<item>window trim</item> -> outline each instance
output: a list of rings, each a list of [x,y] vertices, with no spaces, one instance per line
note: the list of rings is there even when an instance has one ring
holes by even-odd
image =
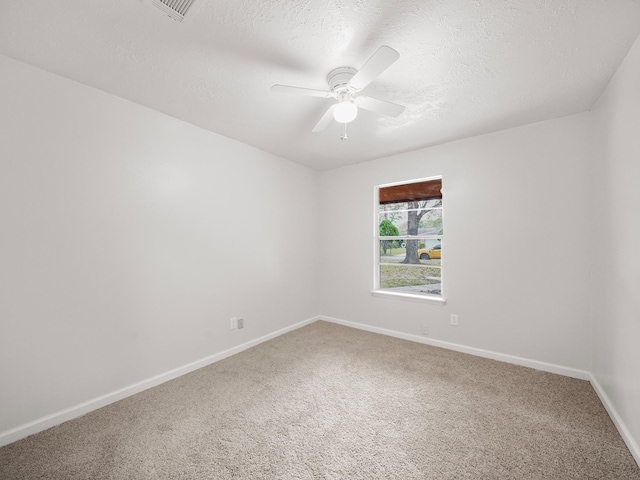
[[[374,205],[373,214],[374,218],[373,225],[374,229],[373,242],[373,288],[370,292],[372,296],[386,298],[393,298],[407,301],[420,302],[441,305],[446,304],[446,300],[443,294],[414,294],[406,292],[396,292],[380,288],[380,249],[379,220],[380,200],[379,189],[384,188],[409,184],[436,180],[440,180],[443,191],[444,185],[442,174],[434,176],[409,180],[377,185],[374,186]],[[441,271],[442,292],[444,292],[444,265],[441,261]],[[442,214],[444,225],[444,205],[443,203]],[[444,242],[444,233],[441,238]]]
[[[372,296],[384,298],[393,298],[401,300],[434,304],[439,305],[446,305],[446,299],[441,295],[420,295],[407,293],[393,292],[382,289],[375,290],[375,289],[370,292]]]

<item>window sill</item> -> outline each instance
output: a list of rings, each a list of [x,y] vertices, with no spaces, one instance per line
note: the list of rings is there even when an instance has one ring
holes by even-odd
[[[428,303],[438,305],[444,305],[446,301],[443,296],[433,295],[419,295],[407,293],[402,293],[392,292],[381,290],[373,290],[370,295],[385,298],[394,298],[407,301],[411,301],[424,303]]]

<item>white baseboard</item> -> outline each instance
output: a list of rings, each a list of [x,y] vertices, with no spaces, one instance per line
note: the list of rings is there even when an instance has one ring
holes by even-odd
[[[590,382],[605,408],[632,455],[640,468],[640,447],[633,438],[628,428],[621,418],[601,385],[593,374],[590,374]]]
[[[581,370],[549,363],[472,347],[462,345],[392,330],[326,316],[320,315],[318,319],[371,332],[385,335],[434,346],[509,363],[583,380],[589,380],[591,377],[588,371]]]
[[[86,414],[92,411],[148,389],[234,355],[259,344],[312,323],[319,319],[319,317],[313,317],[229,349],[212,355],[115,391],[61,411],[43,417],[0,433],[0,447]]]
[[[490,351],[482,349],[432,339],[396,331],[321,315],[318,319],[350,327],[416,342],[492,359],[574,378],[589,381],[596,392],[621,436],[638,465],[640,466],[640,448],[616,410],[600,384],[591,372],[558,365]]]
[[[600,384],[590,372],[548,363],[433,339],[331,317],[319,315],[305,320],[229,349],[158,375],[88,401],[0,433],[0,447],[86,414],[92,411],[153,387],[231,356],[264,342],[317,321],[321,320],[367,331],[443,348],[514,364],[584,380],[589,380],[634,458],[640,466],[640,448],[632,436]]]

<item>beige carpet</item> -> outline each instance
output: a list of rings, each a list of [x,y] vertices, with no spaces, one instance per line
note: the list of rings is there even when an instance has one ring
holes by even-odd
[[[640,471],[589,383],[318,321],[215,364],[0,449],[0,479],[12,479],[452,479],[640,479]]]

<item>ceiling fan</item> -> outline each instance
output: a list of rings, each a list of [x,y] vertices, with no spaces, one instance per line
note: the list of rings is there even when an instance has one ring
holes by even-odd
[[[379,75],[395,62],[400,56],[398,52],[389,46],[381,46],[366,62],[359,71],[350,67],[340,67],[333,70],[328,74],[327,79],[330,90],[326,91],[276,84],[271,87],[272,91],[276,92],[336,99],[337,103],[332,104],[311,131],[316,132],[323,131],[332,119],[345,124],[351,122],[356,118],[359,108],[395,117],[399,115],[404,111],[405,107],[401,105],[372,97],[357,94],[367,86]]]

